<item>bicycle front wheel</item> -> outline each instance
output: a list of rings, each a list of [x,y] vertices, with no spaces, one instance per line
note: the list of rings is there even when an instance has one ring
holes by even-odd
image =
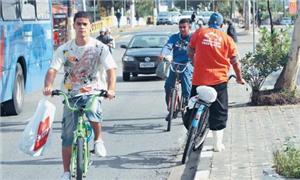
[[[83,153],[84,145],[84,139],[80,137],[77,140],[77,156],[76,160],[77,160],[76,166],[77,164],[76,171],[76,180],[81,180],[83,179],[84,163],[84,151]]]
[[[168,118],[167,131],[170,131],[171,129],[171,122],[173,118],[174,112],[176,111],[175,107],[176,103],[176,97],[177,93],[175,89],[173,89],[172,88],[170,97],[169,102],[169,114]]]
[[[190,128],[188,132],[188,136],[184,151],[182,159],[182,164],[185,164],[191,152],[192,148],[194,144],[195,129],[196,131],[195,127],[191,126],[190,127]]]

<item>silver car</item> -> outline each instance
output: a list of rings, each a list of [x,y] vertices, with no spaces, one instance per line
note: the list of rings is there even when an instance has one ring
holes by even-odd
[[[172,17],[170,13],[168,12],[160,12],[158,15],[157,19],[157,23],[156,24],[158,25],[163,24],[167,24],[171,25],[173,24],[172,21]]]

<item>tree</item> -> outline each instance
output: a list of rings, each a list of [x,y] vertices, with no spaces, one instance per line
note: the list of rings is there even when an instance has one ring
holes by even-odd
[[[151,0],[139,0],[135,2],[135,5],[136,11],[139,15],[139,16],[143,17],[148,16],[153,14],[153,10],[155,1]]]
[[[250,7],[251,5],[250,0],[244,0],[244,10],[245,24],[245,30],[249,30],[250,28],[250,20],[251,22],[250,17]]]
[[[293,92],[296,88],[296,82],[300,64],[300,38],[299,34],[300,30],[300,7],[298,7],[298,16],[294,24],[294,28],[292,40],[292,44],[289,55],[289,59],[286,65],[283,69],[274,87],[274,89],[287,91],[289,92]]]

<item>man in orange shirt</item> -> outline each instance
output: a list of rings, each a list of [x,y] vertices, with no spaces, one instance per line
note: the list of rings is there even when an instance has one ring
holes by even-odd
[[[192,36],[189,46],[189,56],[193,59],[194,69],[192,84],[191,97],[196,95],[196,87],[202,85],[214,87],[218,94],[217,99],[219,99],[210,106],[210,111],[209,124],[214,136],[214,151],[220,152],[225,149],[225,148],[222,142],[223,136],[223,130],[226,126],[228,115],[228,99],[227,84],[230,65],[232,65],[237,78],[236,79],[237,83],[244,84],[245,82],[242,77],[239,65],[237,49],[235,44],[231,37],[220,30],[223,24],[223,18],[221,14],[217,13],[213,13],[208,21],[209,28],[202,28],[196,31]]]

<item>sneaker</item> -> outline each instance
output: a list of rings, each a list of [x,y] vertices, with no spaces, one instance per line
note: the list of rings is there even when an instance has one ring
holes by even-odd
[[[62,176],[61,175],[61,180],[71,180],[71,176],[70,172],[64,172]]]
[[[107,155],[106,149],[104,145],[104,143],[102,139],[95,141],[94,146],[95,153],[97,156],[104,157]]]

